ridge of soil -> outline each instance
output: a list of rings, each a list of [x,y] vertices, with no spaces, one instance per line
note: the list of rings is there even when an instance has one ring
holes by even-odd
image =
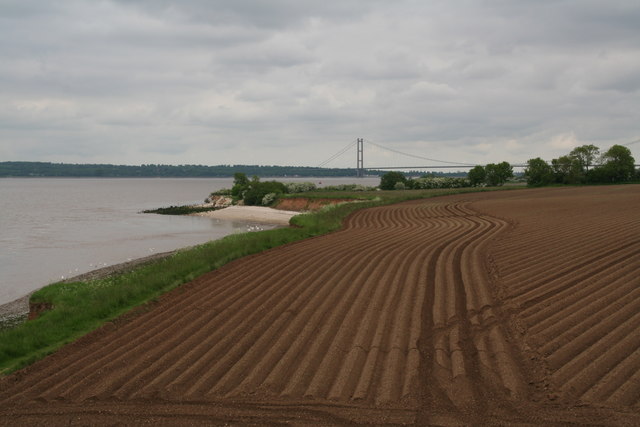
[[[292,424],[545,425],[551,424],[640,425],[640,277],[640,185],[464,194],[368,209],[352,214],[338,232],[276,248],[229,264],[167,294],[143,310],[109,324],[39,362],[0,381],[0,424],[123,424],[154,423],[163,425],[258,424]]]

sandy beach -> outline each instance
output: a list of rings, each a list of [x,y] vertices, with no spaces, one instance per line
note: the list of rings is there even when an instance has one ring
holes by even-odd
[[[231,206],[226,208],[214,211],[204,212],[194,214],[194,215],[227,220],[248,221],[281,225],[289,225],[289,220],[294,216],[301,212],[273,209],[268,207],[250,206]]]

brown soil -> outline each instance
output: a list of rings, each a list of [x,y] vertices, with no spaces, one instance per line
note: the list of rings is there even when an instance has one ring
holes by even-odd
[[[276,209],[294,211],[302,212],[303,211],[315,211],[327,205],[348,202],[354,202],[354,199],[344,199],[322,198],[318,199],[314,198],[296,197],[294,198],[283,198],[278,201],[275,207]]]
[[[152,309],[108,325],[26,369],[0,381],[0,424],[164,424],[343,424],[354,423],[444,425],[546,425],[553,424],[640,425],[640,276],[640,186],[528,190],[452,196],[363,210],[351,216],[339,232],[285,246],[234,262],[167,294]]]
[[[31,303],[30,301],[29,306],[29,311],[27,319],[29,320],[33,320],[37,318],[43,313],[52,309],[53,308],[52,304],[48,303]]]

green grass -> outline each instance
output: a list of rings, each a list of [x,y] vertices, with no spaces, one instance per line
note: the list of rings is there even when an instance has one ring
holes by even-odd
[[[432,197],[441,195],[493,190],[485,188],[463,188],[465,189],[438,190],[379,191],[355,194],[371,198],[360,203],[349,203],[326,207],[319,212],[295,216],[291,221],[293,227],[232,235],[192,248],[183,250],[168,258],[142,266],[132,271],[102,279],[76,283],[56,283],[43,288],[32,295],[31,302],[52,304],[53,309],[45,312],[36,319],[28,321],[10,329],[0,331],[0,374],[7,374],[32,363],[138,306],[142,305],[179,286],[205,273],[220,267],[233,260],[291,242],[337,230],[348,215],[360,209],[408,200]]]

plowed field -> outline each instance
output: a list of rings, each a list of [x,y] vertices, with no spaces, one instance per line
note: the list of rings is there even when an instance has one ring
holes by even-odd
[[[102,424],[321,423],[412,423],[424,425],[589,423],[593,424],[640,425],[640,186],[528,190],[452,196],[365,210],[350,216],[340,232],[292,244],[232,263],[166,295],[147,309],[110,324],[38,363],[0,381],[0,422],[7,424]]]

